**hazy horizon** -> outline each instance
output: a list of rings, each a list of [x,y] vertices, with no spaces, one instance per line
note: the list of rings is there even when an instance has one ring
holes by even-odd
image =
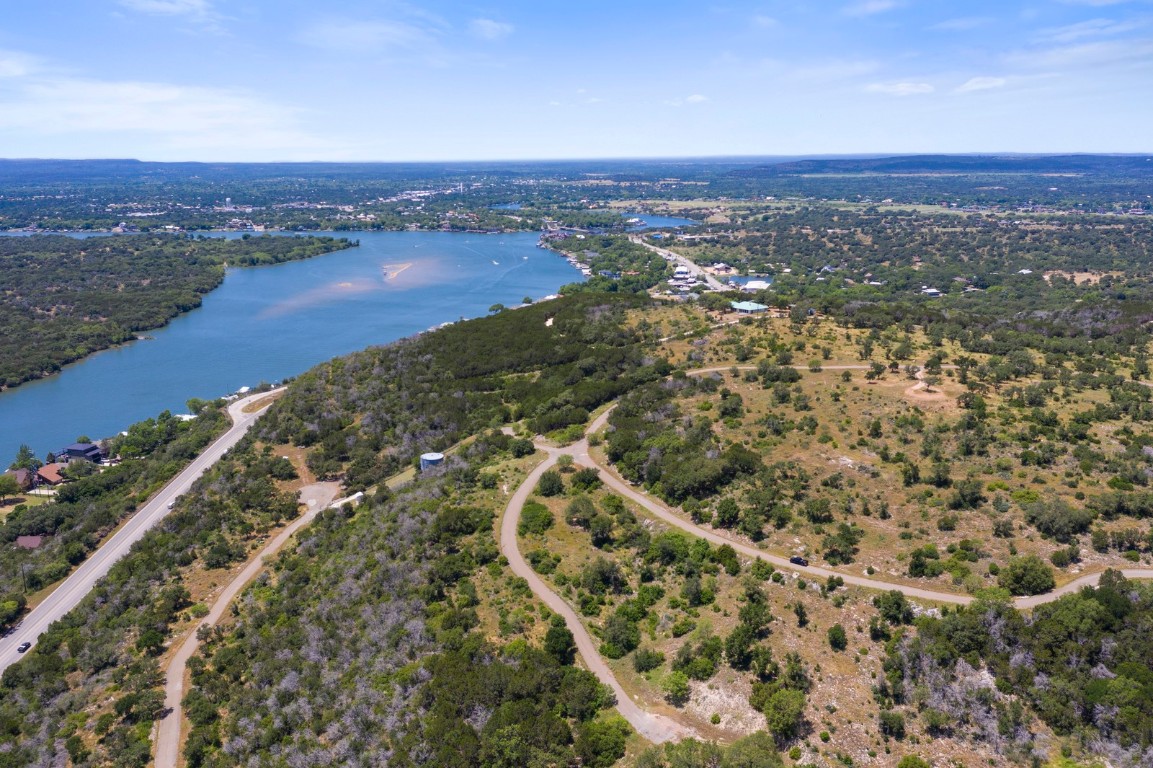
[[[1153,67],[1153,5],[1147,0],[1041,0],[1035,2],[943,4],[914,0],[847,0],[818,7],[775,0],[736,0],[709,6],[687,2],[586,3],[562,9],[520,0],[492,0],[482,5],[436,0],[424,2],[349,0],[321,7],[298,0],[101,0],[10,7],[0,38],[0,147],[9,156],[33,158],[138,158],[161,162],[428,162],[574,159],[997,153],[1141,153],[1153,126]]]
[[[923,157],[984,157],[993,158],[1016,157],[1141,157],[1153,155],[1153,151],[1104,152],[1069,150],[1048,152],[1003,151],[941,152],[902,152],[808,153],[796,154],[620,156],[493,158],[459,157],[422,160],[355,159],[339,160],[310,159],[224,160],[215,159],[177,160],[156,160],[134,157],[22,157],[0,156],[0,162],[118,162],[148,164],[300,165],[443,165],[457,163],[474,163],[480,165],[525,164],[552,164],[598,162],[674,163],[679,162],[698,162],[705,163],[815,160],[908,158]]]

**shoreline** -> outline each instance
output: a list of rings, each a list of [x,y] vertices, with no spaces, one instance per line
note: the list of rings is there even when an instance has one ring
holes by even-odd
[[[38,402],[54,396],[56,382],[71,374],[74,368],[93,360],[101,353],[112,351],[129,349],[132,342],[138,341],[138,336],[155,335],[153,340],[165,345],[167,337],[166,330],[141,330],[136,331],[122,342],[95,350],[80,358],[71,360],[45,375],[25,380],[19,385],[0,390],[0,398],[12,398],[5,403],[36,401]],[[399,269],[407,255],[402,251],[384,252],[376,256],[382,256],[374,269],[376,281],[382,286],[409,288],[412,282],[423,282],[423,275],[419,275],[421,262],[417,261],[411,262],[411,268]],[[21,419],[13,421],[11,430],[4,430],[11,435],[12,443],[10,450],[14,451],[19,443],[27,443],[40,453],[58,448],[55,433],[60,430],[39,420],[35,423]],[[195,391],[180,399],[180,405],[175,402],[165,405],[159,405],[151,410],[134,413],[128,418],[117,419],[99,418],[100,426],[85,427],[79,431],[110,436],[138,421],[153,417],[166,407],[176,412],[187,396],[195,396]],[[448,311],[443,313],[439,320],[417,328],[409,328],[408,332],[394,338],[371,340],[349,352],[376,344],[386,343],[425,332],[440,325],[445,321],[457,321],[461,316],[459,311]],[[441,233],[434,232],[390,233],[372,233],[360,241],[361,247],[355,251],[350,248],[326,252],[326,256],[337,254],[351,254],[355,260],[361,257],[354,255],[366,248],[366,243],[377,238],[390,238],[403,237],[407,234],[414,238],[433,238]],[[561,273],[552,285],[543,286],[541,290],[532,289],[526,292],[537,299],[557,294],[560,285],[583,280],[579,273],[574,274],[566,265],[558,265]],[[299,375],[311,365],[297,370],[291,367],[277,366],[272,372],[263,376],[268,381],[287,378]],[[541,253],[537,248],[536,238],[528,232],[517,232],[515,237],[520,246]],[[206,391],[214,393],[229,391],[230,387],[243,382],[233,381],[233,377],[225,377],[224,386],[218,386]],[[468,238],[443,238],[455,249],[468,249],[461,243],[467,243]],[[382,281],[381,263],[388,264],[394,268],[395,281],[389,281],[387,274]],[[169,318],[164,327],[175,323],[179,319],[186,323],[188,312]],[[474,316],[482,317],[492,301],[488,301],[481,306],[477,306]],[[516,303],[508,299],[518,299],[526,293],[519,291],[513,296],[507,296],[502,300],[512,305]],[[78,424],[85,420],[82,413],[77,413],[73,420]],[[249,376],[247,381],[254,384],[261,376]],[[53,435],[43,435],[44,441],[35,436],[49,430]],[[309,263],[310,259],[296,259],[301,264]],[[94,410],[90,408],[72,408],[73,411]],[[213,290],[218,291],[224,289],[219,285]],[[325,360],[338,355],[325,355]],[[71,432],[63,440],[71,439]],[[484,242],[496,244],[486,238]],[[558,271],[558,267],[551,267],[552,271]],[[71,428],[73,434],[77,428]],[[518,256],[517,265],[521,264]],[[541,261],[553,262],[549,259]],[[215,295],[211,292],[207,296]]]
[[[82,362],[102,352],[115,349],[139,342],[155,340],[150,332],[165,328],[178,318],[203,307],[203,299],[217,290],[223,285],[229,271],[235,269],[248,269],[278,265],[298,261],[306,261],[313,258],[359,247],[359,242],[343,238],[348,244],[323,253],[298,259],[290,259],[270,264],[246,264],[232,265],[226,262],[220,264],[220,279],[208,290],[202,293],[197,292],[198,301],[195,305],[184,309],[178,308],[160,323],[127,331],[128,337],[93,349],[81,355],[56,361],[57,369],[26,378],[13,385],[0,385],[0,395],[13,391],[27,384],[45,380],[60,374],[68,367]],[[63,232],[54,234],[67,235]]]

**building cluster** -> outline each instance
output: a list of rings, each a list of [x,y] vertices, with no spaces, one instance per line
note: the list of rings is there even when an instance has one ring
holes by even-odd
[[[110,461],[103,448],[93,443],[75,443],[66,447],[57,453],[49,455],[50,461],[33,470],[25,468],[9,470],[3,474],[14,476],[21,493],[39,488],[54,488],[67,480],[63,472],[71,462],[88,462],[94,464],[105,464]]]

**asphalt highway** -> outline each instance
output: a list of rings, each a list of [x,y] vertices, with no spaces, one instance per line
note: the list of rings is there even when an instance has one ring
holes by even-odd
[[[16,646],[30,641],[34,646],[41,634],[79,604],[100,578],[107,574],[115,562],[125,555],[138,540],[170,512],[170,507],[209,468],[240,440],[255,423],[263,409],[249,413],[243,412],[246,406],[268,396],[271,392],[263,392],[235,401],[227,408],[234,425],[209,446],[180,473],[146,503],[107,541],[101,546],[0,642],[0,673],[22,657]]]

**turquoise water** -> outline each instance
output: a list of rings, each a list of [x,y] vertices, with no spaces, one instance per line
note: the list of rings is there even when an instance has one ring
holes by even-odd
[[[70,366],[57,375],[0,394],[0,463],[7,465],[21,443],[28,443],[39,456],[58,450],[82,434],[98,440],[116,433],[165,409],[182,413],[189,398],[211,399],[263,381],[274,381],[301,373],[319,362],[376,344],[384,344],[446,322],[485,315],[496,302],[515,307],[525,297],[536,299],[555,293],[561,285],[583,279],[562,257],[537,247],[537,233],[486,235],[416,232],[348,233],[361,247],[301,261],[266,267],[230,270],[223,285],[205,298],[202,306],[147,334],[152,338],[101,352]]]

